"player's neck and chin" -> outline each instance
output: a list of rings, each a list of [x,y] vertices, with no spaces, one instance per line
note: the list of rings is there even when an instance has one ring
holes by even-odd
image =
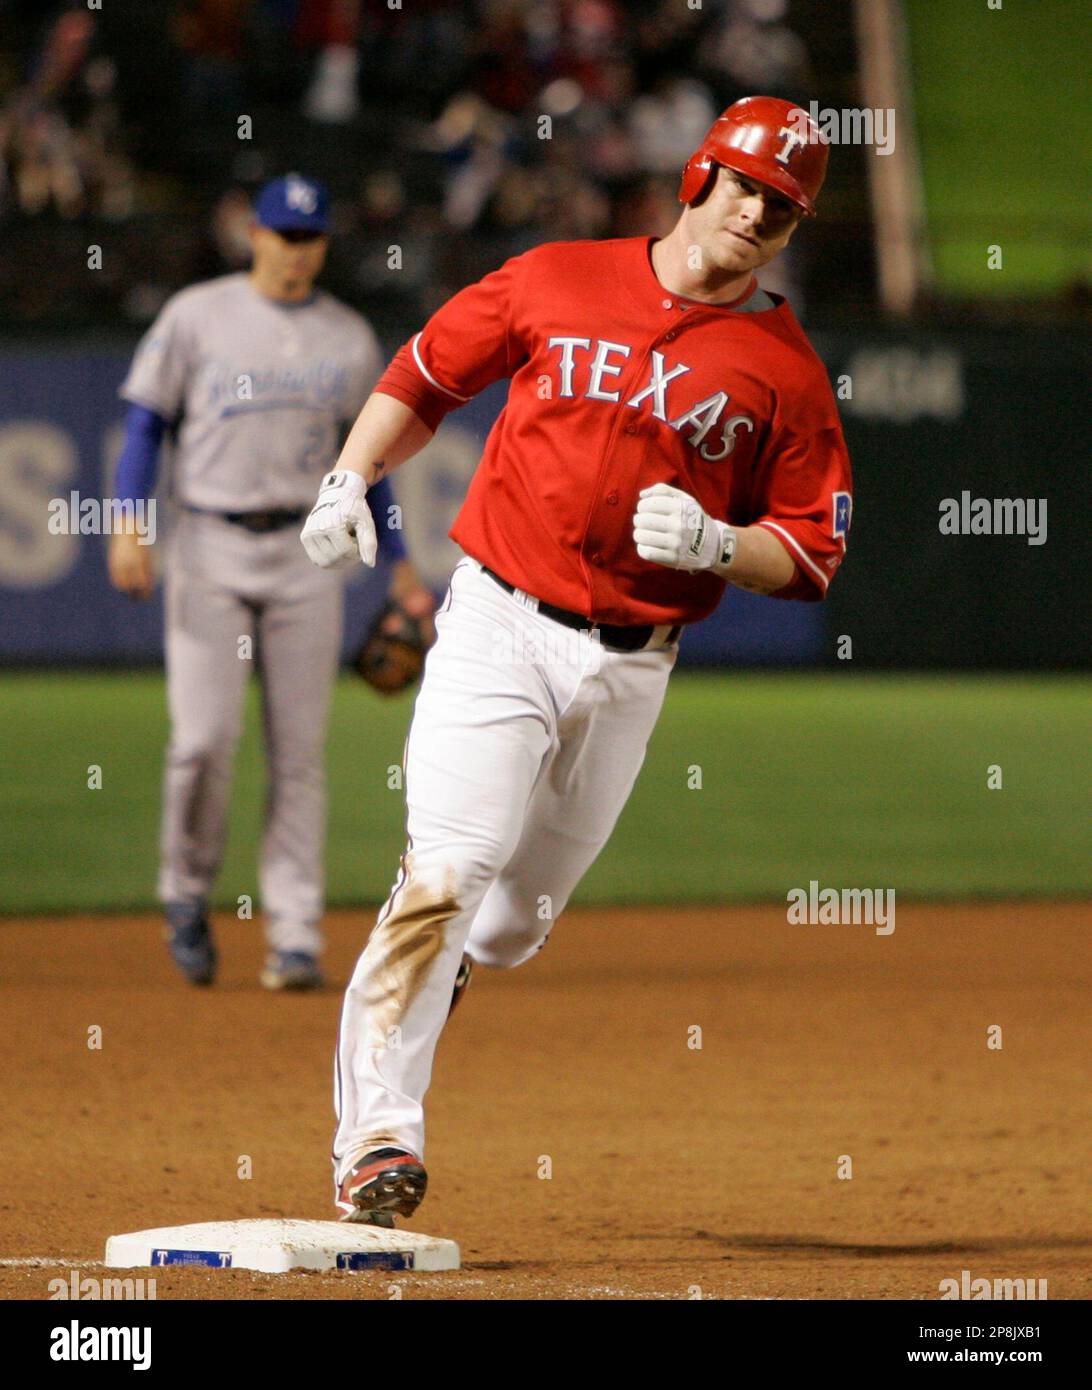
[[[687,243],[680,223],[672,232],[651,246],[651,260],[654,273],[664,289],[683,298],[711,304],[726,305],[743,297],[753,285],[756,271],[763,262],[760,257],[751,257],[744,254],[722,256],[719,263],[709,254],[703,254],[701,269],[696,269],[691,266],[693,246]]]
[[[288,280],[278,277],[261,276],[252,269],[247,275],[247,280],[252,290],[262,298],[277,304],[288,306],[297,306],[305,304],[314,299],[316,291],[313,279],[294,279]]]

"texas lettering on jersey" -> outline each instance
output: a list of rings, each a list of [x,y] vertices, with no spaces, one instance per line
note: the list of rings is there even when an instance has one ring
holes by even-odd
[[[674,571],[640,559],[632,540],[632,518],[640,490],[661,481],[690,493],[713,516],[739,526],[764,525],[782,542],[797,567],[794,578],[776,597],[821,600],[845,552],[852,484],[849,460],[827,374],[785,302],[753,286],[733,306],[681,301],[657,282],[650,259],[653,237],[596,242],[550,243],[525,253],[454,296],[397,354],[375,388],[408,404],[430,427],[494,381],[510,378],[507,404],[492,429],[451,536],[464,550],[517,586],[546,601],[609,623],[693,622],[714,610],[726,582],[709,572]]]
[[[722,390],[692,405],[675,418],[667,420],[666,389],[672,380],[692,370],[683,362],[668,368],[665,355],[654,349],[651,354],[649,383],[624,402],[628,408],[639,409],[646,400],[655,418],[666,422],[675,430],[693,430],[686,437],[708,462],[724,458],[734,449],[737,429],[754,430],[754,421],[748,415],[736,414],[727,419],[719,436],[719,447],[711,448],[705,438],[720,419],[731,398]],[[610,363],[611,353],[628,360],[634,350],[631,345],[598,340],[594,345],[590,338],[555,336],[548,339],[548,346],[561,348],[559,395],[569,397],[579,394],[573,387],[575,350],[581,348],[591,353],[583,399],[618,403],[621,398],[620,390],[607,390],[604,385],[606,377],[620,375],[621,367]]]

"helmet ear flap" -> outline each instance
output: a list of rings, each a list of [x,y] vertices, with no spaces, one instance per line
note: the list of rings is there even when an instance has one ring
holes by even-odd
[[[697,207],[704,203],[715,185],[718,171],[720,167],[716,162],[711,162],[708,169],[696,194],[690,201],[690,206]]]
[[[696,206],[701,204],[707,196],[714,182],[718,165],[710,160],[699,151],[688,162],[684,170],[678,193],[679,202]]]

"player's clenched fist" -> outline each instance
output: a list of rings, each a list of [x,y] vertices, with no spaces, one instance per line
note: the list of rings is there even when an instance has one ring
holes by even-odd
[[[340,569],[354,562],[357,557],[370,567],[375,566],[377,539],[371,511],[366,501],[367,484],[359,474],[348,471],[334,471],[324,477],[318,498],[303,527],[301,541],[311,561],[321,568]]]
[[[113,586],[133,598],[145,600],[151,598],[154,591],[155,579],[150,546],[145,545],[142,538],[131,532],[119,531],[111,535],[108,552],[108,573]]]
[[[636,513],[633,519],[635,541],[639,555],[645,560],[674,568],[695,571],[730,564],[736,535],[728,525],[709,516],[695,499],[679,489],[660,483],[640,492]]]

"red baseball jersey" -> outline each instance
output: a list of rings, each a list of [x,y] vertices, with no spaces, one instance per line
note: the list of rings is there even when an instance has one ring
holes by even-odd
[[[850,464],[827,374],[786,302],[752,285],[734,304],[714,306],[683,300],[659,285],[650,259],[654,237],[542,244],[453,296],[397,354],[375,388],[403,401],[433,430],[445,415],[498,379],[511,378],[506,406],[495,423],[450,536],[468,553],[532,596],[607,624],[693,622],[712,612],[727,583],[712,573],[675,570],[641,559],[632,538],[639,491],[660,481],[690,493],[712,516],[738,526],[763,525],[784,545],[797,567],[793,579],[776,597],[821,600],[845,552],[851,512]]]

